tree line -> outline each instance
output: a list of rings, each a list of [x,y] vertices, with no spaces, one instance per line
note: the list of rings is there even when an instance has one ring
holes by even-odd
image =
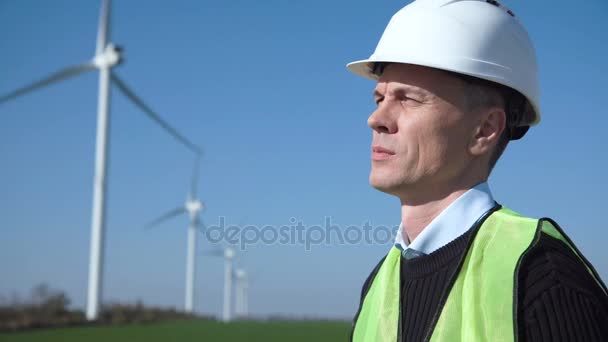
[[[110,303],[102,305],[99,320],[93,323],[87,321],[83,310],[69,307],[71,302],[65,291],[52,288],[46,284],[42,283],[33,287],[27,299],[22,299],[14,294],[10,299],[0,298],[0,331],[16,331],[40,328],[59,327],[92,324],[118,324],[145,323],[181,319],[206,318],[178,311],[173,308],[163,308],[146,306],[140,301],[133,303]]]

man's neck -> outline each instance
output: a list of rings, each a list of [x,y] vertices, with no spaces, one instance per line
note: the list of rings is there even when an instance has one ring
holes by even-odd
[[[448,190],[440,191],[436,191],[433,195],[430,191],[424,193],[424,199],[420,198],[414,198],[410,196],[401,197],[402,224],[403,230],[402,232],[404,240],[411,242],[446,208],[466,192],[478,184],[486,180],[481,180],[476,182],[472,182],[468,185],[458,186]]]

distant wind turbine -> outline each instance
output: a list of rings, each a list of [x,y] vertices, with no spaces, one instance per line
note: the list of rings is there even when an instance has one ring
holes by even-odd
[[[186,268],[185,305],[184,310],[188,313],[192,313],[194,304],[195,274],[196,238],[196,233],[198,228],[205,228],[198,215],[204,207],[201,201],[197,198],[196,194],[198,186],[198,175],[199,171],[200,155],[195,160],[189,194],[185,204],[169,211],[153,221],[146,225],[146,228],[150,228],[177,216],[187,213],[190,219],[190,223],[188,228],[187,251]]]
[[[232,318],[231,315],[231,304],[232,278],[233,260],[235,256],[235,252],[234,249],[230,247],[226,247],[224,251],[225,272],[224,277],[224,294],[223,317],[223,322],[230,322]]]
[[[238,318],[246,318],[248,315],[248,301],[249,279],[247,272],[243,268],[239,268],[234,271],[235,285],[235,316]]]
[[[230,322],[232,320],[231,301],[232,291],[233,269],[233,263],[235,256],[235,250],[231,247],[226,247],[222,250],[220,249],[211,251],[207,251],[202,254],[207,255],[225,258],[224,259],[224,285],[223,302],[222,321],[226,322]]]
[[[103,0],[101,9],[95,55],[93,59],[87,62],[65,68],[33,83],[4,95],[0,95],[0,105],[4,103],[36,90],[43,88],[54,83],[68,79],[89,71],[100,70],[99,87],[96,148],[92,219],[91,230],[90,256],[88,290],[86,316],[88,320],[98,319],[100,299],[102,295],[103,258],[104,248],[105,212],[107,183],[106,176],[107,172],[108,142],[108,128],[110,120],[110,81],[114,82],[118,89],[148,116],[181,143],[198,155],[202,152],[196,145],[182,135],[165,121],[135,94],[111,69],[122,62],[121,49],[109,42],[110,28],[110,0]]]

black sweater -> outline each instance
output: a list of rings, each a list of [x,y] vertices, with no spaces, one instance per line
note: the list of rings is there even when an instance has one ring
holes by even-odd
[[[518,329],[519,341],[608,341],[608,297],[601,290],[583,264],[567,245],[560,241],[542,233],[538,242],[522,261],[518,278]],[[452,274],[457,270],[459,262],[466,250],[475,229],[471,229],[460,237],[431,254],[408,260],[401,258],[401,280],[400,341],[422,341],[431,328],[434,313],[440,310],[439,305],[441,294],[448,285]],[[361,298],[362,302],[383,259],[372,272],[364,284]]]

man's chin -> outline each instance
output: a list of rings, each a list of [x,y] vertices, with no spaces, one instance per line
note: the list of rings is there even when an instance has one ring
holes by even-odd
[[[400,187],[400,183],[396,180],[385,177],[376,174],[375,175],[373,171],[370,175],[369,180],[370,185],[377,190],[388,194],[395,195],[397,194]]]

